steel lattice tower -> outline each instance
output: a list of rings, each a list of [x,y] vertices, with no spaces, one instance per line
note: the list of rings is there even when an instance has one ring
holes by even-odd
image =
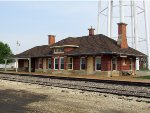
[[[146,53],[148,57],[147,60],[148,64],[148,68],[150,71],[150,42],[149,29],[147,9],[147,1],[143,0],[140,1],[128,0],[128,4],[127,5],[125,0],[117,0],[119,1],[113,0],[109,0],[107,1],[98,1],[98,10],[97,27],[97,34],[99,34],[101,30],[100,28],[100,24],[102,21],[102,16],[105,16],[107,21],[107,36],[113,38],[112,33],[113,35],[113,24],[115,19],[118,19],[118,22],[121,22],[126,23],[130,26],[130,31],[132,44],[132,48],[139,50],[139,44],[141,41],[139,35],[139,27],[140,26],[144,27],[143,30],[145,37],[146,38],[141,40],[146,42]],[[136,70],[139,70],[139,59],[137,56],[136,61]],[[143,21],[144,22],[139,22],[137,15],[142,15]],[[130,19],[130,23],[128,23],[126,21],[127,19],[126,18]],[[117,13],[118,13],[118,17],[113,16]],[[126,10],[125,9],[125,8],[129,10],[128,11]],[[116,11],[115,8],[118,8]],[[128,35],[127,33],[127,37],[129,37]],[[105,5],[105,6],[102,5],[106,4]],[[116,25],[118,24],[116,23],[115,23]]]

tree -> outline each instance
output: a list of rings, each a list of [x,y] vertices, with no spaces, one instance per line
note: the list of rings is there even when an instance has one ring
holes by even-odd
[[[4,59],[8,59],[12,57],[12,52],[8,44],[4,44],[3,42],[0,42],[0,64],[4,64],[5,63]],[[11,62],[11,60],[8,60],[8,62]]]

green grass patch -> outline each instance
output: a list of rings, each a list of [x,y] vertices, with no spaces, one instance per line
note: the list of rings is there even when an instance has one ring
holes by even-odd
[[[149,70],[145,68],[144,69],[142,68],[141,67],[139,71],[150,71],[150,70]]]
[[[148,76],[144,76],[136,77],[137,78],[148,79],[150,79],[150,75],[146,75]]]

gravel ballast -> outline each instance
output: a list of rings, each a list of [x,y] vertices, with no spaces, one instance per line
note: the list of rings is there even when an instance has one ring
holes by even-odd
[[[56,87],[39,85],[35,84],[17,82],[4,80],[0,80],[0,112],[3,113],[34,113],[150,113],[150,99],[146,98],[129,97],[113,95],[112,94],[100,93],[83,91],[81,90],[61,88]]]
[[[146,83],[143,85],[142,86],[140,85],[141,83],[132,84],[132,82],[120,83],[119,83],[116,81],[108,81],[108,83],[104,81],[92,82],[94,81],[87,80],[89,81],[79,80],[71,80],[64,78],[62,79],[45,77],[27,76],[18,75],[4,74],[0,74],[0,79],[13,81],[17,81],[26,83],[39,84],[39,85],[52,86],[56,87],[72,89],[76,89],[84,91],[96,92],[103,93],[107,93],[119,95],[129,96],[142,97],[146,98],[150,98],[150,88],[149,86],[150,84]]]

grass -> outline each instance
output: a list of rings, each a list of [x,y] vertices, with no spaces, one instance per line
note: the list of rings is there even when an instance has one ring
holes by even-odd
[[[138,71],[150,71],[147,69],[141,69]]]
[[[148,76],[141,76],[136,78],[149,79],[150,79],[150,75],[146,75]]]

